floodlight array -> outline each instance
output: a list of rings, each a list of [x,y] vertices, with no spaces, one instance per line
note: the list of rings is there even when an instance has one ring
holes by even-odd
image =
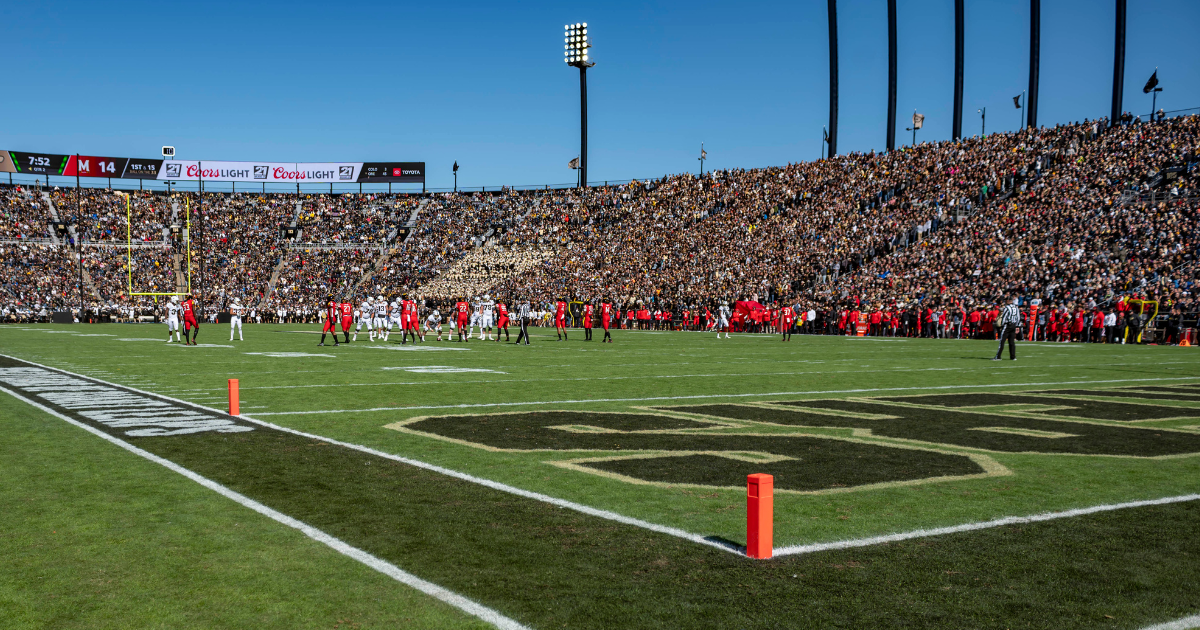
[[[570,65],[586,64],[589,58],[588,51],[590,44],[588,37],[586,22],[564,25],[564,61]]]

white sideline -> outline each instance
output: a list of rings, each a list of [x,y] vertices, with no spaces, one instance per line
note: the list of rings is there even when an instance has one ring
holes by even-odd
[[[1187,630],[1196,628],[1200,628],[1200,614],[1198,614],[1172,621],[1145,627],[1141,630]]]
[[[661,525],[538,493],[417,460],[399,456],[367,447],[285,427],[240,414],[239,419],[284,432],[337,445],[442,474],[497,490],[605,519],[669,535],[739,555],[745,555],[741,549],[681,529]],[[778,548],[773,551],[774,556],[811,553],[819,551],[861,547],[903,540],[976,530],[1012,524],[1046,521],[1128,508],[1184,502],[1200,499],[1200,493],[1140,501],[1102,505],[1023,517],[1007,517],[995,520],[934,529],[925,529],[874,537]],[[123,385],[119,385],[14,357],[8,357],[39,367],[81,377],[208,411],[223,412],[203,405]],[[873,390],[849,390],[805,393],[837,393],[867,391],[890,391],[898,389],[932,389],[1017,386],[1028,385],[1079,384],[1079,380],[1061,383],[1039,383],[996,385],[974,385],[906,388],[884,388]],[[1128,379],[1083,382],[1096,383],[1138,381],[1193,380],[1197,377]],[[552,404],[548,403],[503,403],[503,405],[524,404]],[[84,425],[79,425],[93,432],[100,432]],[[749,394],[751,396],[772,394]],[[116,438],[110,438],[124,445]]]
[[[873,537],[786,547],[774,549],[774,556],[795,555],[868,546],[912,539],[978,530],[1016,524],[1023,524],[1047,521],[1131,508],[1186,502],[1200,500],[1200,494],[1189,494],[1170,497],[1113,504],[1106,504],[1057,512],[1052,512],[1020,517],[1006,517],[994,520],[933,529],[924,529]]]
[[[496,611],[433,583],[422,579],[318,529],[266,506],[192,471],[88,425],[80,422],[6,388],[0,388],[6,393],[49,414],[96,435],[132,453],[158,464],[279,523],[297,530],[340,553],[417,590],[504,630],[529,630],[528,628]]]
[[[695,395],[679,396],[664,396],[633,398],[613,398],[518,402],[382,407],[355,409],[303,411],[263,412],[257,415],[306,415],[387,411],[476,408],[483,407],[500,407],[611,402],[643,402],[663,400],[676,400],[759,397],[883,392],[892,391],[966,389],[1035,386],[1097,384],[1131,382],[1183,380],[1200,380],[1200,376],[1184,377],[1140,378],[1081,381],[1077,380],[1054,382],[1017,383],[877,388],[868,388],[837,390]]]

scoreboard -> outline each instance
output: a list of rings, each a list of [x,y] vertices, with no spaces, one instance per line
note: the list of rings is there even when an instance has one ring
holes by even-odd
[[[8,172],[45,175],[61,175],[66,166],[67,162],[71,156],[62,155],[8,151],[3,153],[10,157],[0,165],[0,172]]]
[[[193,165],[206,181],[266,181],[274,184],[281,177],[304,182],[308,175],[326,176],[326,179],[308,181],[332,181],[334,177],[340,183],[425,183],[425,162],[295,163],[207,162],[202,163],[119,157],[53,154],[0,150],[0,173],[13,173],[50,176],[165,180],[196,179],[196,175],[189,175],[189,170]],[[279,176],[269,175],[278,172]]]
[[[392,162],[388,163],[364,163],[359,177],[359,182],[406,182],[421,183],[425,181],[424,174],[425,166],[424,162]]]

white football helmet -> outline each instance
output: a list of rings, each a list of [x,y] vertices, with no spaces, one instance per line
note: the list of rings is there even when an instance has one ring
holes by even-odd
[[[179,301],[179,297],[177,296],[171,296],[171,302],[177,304]]]

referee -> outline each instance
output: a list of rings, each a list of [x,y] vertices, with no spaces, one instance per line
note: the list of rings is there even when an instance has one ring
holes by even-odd
[[[1015,337],[1020,321],[1020,312],[1017,304],[1018,300],[1010,296],[1011,302],[1001,310],[998,323],[1001,327],[999,337],[999,343],[996,354],[992,360],[999,362],[1006,339],[1008,343],[1010,359],[1016,361]]]
[[[525,345],[530,345],[530,338],[528,328],[530,317],[530,305],[528,300],[524,300],[518,308],[517,314],[519,318],[520,325],[520,329],[516,344],[520,345],[523,338]]]

